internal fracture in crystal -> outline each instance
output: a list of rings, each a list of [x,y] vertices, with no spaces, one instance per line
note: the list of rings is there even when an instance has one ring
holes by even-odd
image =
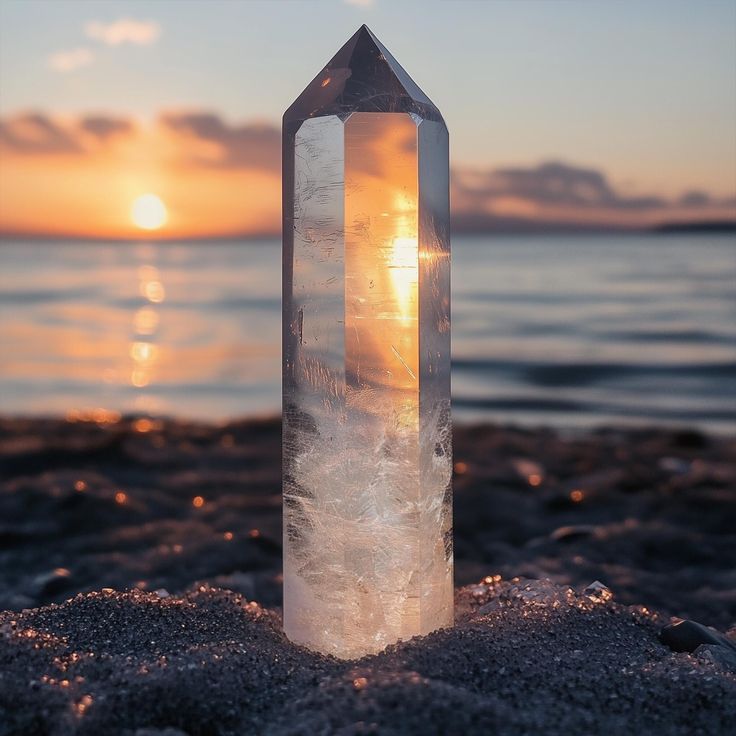
[[[283,129],[284,288],[283,295],[284,628],[291,640],[337,657],[350,658],[379,651],[388,644],[453,624],[450,378],[450,287],[448,133],[439,111],[365,25],[342,48],[285,113]]]

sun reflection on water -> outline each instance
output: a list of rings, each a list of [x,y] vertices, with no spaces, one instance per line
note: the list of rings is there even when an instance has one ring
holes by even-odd
[[[133,317],[133,338],[129,346],[129,356],[133,363],[130,373],[130,385],[139,390],[150,386],[160,351],[154,341],[160,320],[156,307],[165,301],[165,290],[158,269],[149,262],[138,267],[138,292],[149,303],[137,309]],[[146,397],[142,395],[136,400],[136,406],[142,409],[147,407]],[[147,249],[142,252],[142,257],[151,256]]]

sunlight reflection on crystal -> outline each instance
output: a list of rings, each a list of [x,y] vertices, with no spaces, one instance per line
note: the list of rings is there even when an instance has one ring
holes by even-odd
[[[390,275],[404,325],[408,323],[411,315],[410,309],[411,303],[416,297],[416,293],[418,274],[418,238],[414,237],[393,237],[391,253],[389,260]]]

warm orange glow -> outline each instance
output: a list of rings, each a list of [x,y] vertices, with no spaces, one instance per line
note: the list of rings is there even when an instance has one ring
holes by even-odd
[[[374,385],[389,385],[398,390],[410,392],[397,399],[396,411],[410,423],[416,421],[416,392],[419,369],[419,348],[417,335],[419,252],[418,234],[417,127],[410,115],[355,113],[346,124],[345,153],[346,187],[345,211],[346,231],[346,297],[350,304],[346,319],[346,352],[349,372],[362,387]],[[360,356],[355,364],[352,356]]]
[[[134,423],[134,430],[139,433],[147,433],[158,427],[155,422],[147,418],[138,418]]]
[[[94,409],[72,409],[67,412],[65,417],[67,422],[71,423],[82,422],[95,422],[102,425],[107,424],[113,424],[119,422],[121,418],[121,414],[117,411],[107,410],[103,408],[96,408]]]
[[[131,373],[130,381],[131,385],[137,388],[142,388],[146,386],[150,383],[150,375],[146,371],[138,369],[134,369]]]
[[[130,351],[131,358],[137,362],[143,362],[151,360],[155,353],[155,346],[150,343],[137,341],[132,343]]]
[[[127,501],[127,495],[123,492],[120,491],[115,494],[115,502],[121,505],[126,503]]]
[[[151,307],[143,307],[135,314],[134,325],[136,332],[141,335],[151,335],[157,328],[159,320],[157,313]]]
[[[280,219],[280,171],[276,165],[272,170],[203,165],[192,158],[204,158],[202,150],[187,137],[185,150],[180,139],[158,126],[140,126],[132,135],[113,140],[82,155],[35,154],[31,156],[3,149],[0,182],[0,231],[25,233],[38,233],[50,235],[116,238],[164,237],[168,239],[266,233],[278,233]],[[168,220],[156,230],[142,229],[132,217],[132,205],[142,194],[155,193],[168,211]]]
[[[411,311],[411,306],[415,298],[418,276],[418,237],[393,237],[391,253],[389,260],[389,272],[401,316],[402,322],[407,323],[412,316]]]
[[[157,230],[167,223],[168,217],[167,207],[157,195],[150,193],[138,196],[134,201],[131,208],[131,218],[134,224],[139,228],[145,230]]]
[[[570,498],[573,502],[577,503],[581,502],[584,498],[584,493],[582,490],[577,489],[570,491]]]
[[[203,497],[201,496],[195,496],[192,500],[192,505],[196,508],[201,508],[204,504],[205,502]]]

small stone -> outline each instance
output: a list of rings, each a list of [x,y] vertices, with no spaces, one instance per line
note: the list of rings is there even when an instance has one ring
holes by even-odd
[[[54,596],[70,586],[71,572],[65,568],[56,568],[54,570],[38,575],[33,579],[32,588],[36,596],[43,597]]]
[[[583,595],[595,602],[603,603],[612,600],[613,596],[613,593],[610,588],[601,582],[596,580],[585,588],[583,591]]]
[[[571,526],[562,526],[552,532],[550,538],[554,541],[562,541],[566,542],[588,537],[593,536],[597,527],[590,525],[573,525]]]
[[[688,461],[675,457],[663,457],[658,461],[659,468],[669,473],[676,474],[684,474],[688,472],[690,468],[690,464]]]
[[[502,602],[496,598],[490,601],[482,606],[478,609],[477,614],[481,616],[486,615],[494,611],[500,610],[503,606]]]
[[[692,653],[701,645],[718,645],[736,651],[736,645],[721,633],[711,628],[690,620],[682,620],[665,626],[660,633],[660,640],[674,651]]]
[[[528,604],[539,606],[550,606],[569,605],[574,598],[574,592],[567,586],[560,586],[545,578],[538,580],[527,580],[521,579],[502,596],[509,600],[518,600]]]
[[[673,434],[673,444],[678,447],[692,449],[701,449],[708,446],[709,442],[708,438],[701,432],[697,430],[683,430]]]
[[[170,597],[170,593],[164,588],[160,588],[154,591],[156,595],[160,598],[164,599]]]

